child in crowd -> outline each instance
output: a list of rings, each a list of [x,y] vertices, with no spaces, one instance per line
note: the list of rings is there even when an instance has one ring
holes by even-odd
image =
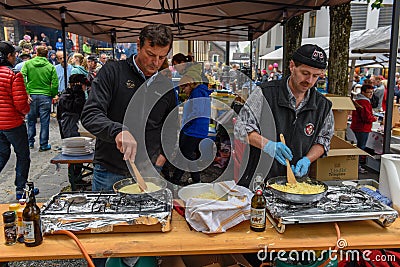
[[[86,88],[90,85],[85,75],[81,74],[74,74],[70,76],[69,82],[69,86],[70,85],[60,97],[58,106],[57,110],[57,114],[60,128],[61,138],[63,139],[65,138],[79,136],[78,128],[78,124],[81,113],[86,100],[85,95]]]
[[[85,92],[87,88],[90,84],[85,75],[81,74],[72,74],[69,79],[69,86],[60,97],[58,106],[57,107],[57,115],[60,129],[61,139],[72,137],[80,136],[78,129],[78,125],[81,114],[86,100],[85,96]],[[81,164],[68,164],[68,175],[72,185],[71,177],[79,177],[72,180],[74,184],[78,183],[82,183],[81,173],[83,165]]]

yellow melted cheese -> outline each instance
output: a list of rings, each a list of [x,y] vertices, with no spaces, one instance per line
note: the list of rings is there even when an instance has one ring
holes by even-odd
[[[325,188],[323,185],[319,185],[311,184],[304,182],[299,182],[301,183],[291,184],[287,183],[286,185],[275,184],[269,185],[273,188],[279,191],[286,192],[284,193],[303,194],[318,194],[324,192]]]
[[[126,186],[125,186],[120,189],[119,192],[129,194],[139,194],[143,193],[140,188],[138,184],[131,184]],[[161,187],[150,182],[146,182],[147,188],[146,192],[153,192],[157,191],[161,189]]]

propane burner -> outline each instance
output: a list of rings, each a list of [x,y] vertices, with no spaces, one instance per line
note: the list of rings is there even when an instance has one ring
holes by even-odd
[[[168,189],[164,189],[157,192],[132,197],[117,193],[99,192],[64,192],[53,196],[41,209],[41,216],[45,228],[43,232],[50,232],[54,230],[86,231],[92,229],[111,229],[109,231],[113,231],[113,225],[117,225],[117,227],[126,227],[115,231],[140,231],[144,232],[151,228],[157,231],[169,231],[172,208],[172,192]],[[143,225],[142,218],[146,218],[149,222],[142,227],[136,227],[130,228],[127,226]],[[97,230],[94,232],[100,232],[104,230]],[[153,225],[158,225],[154,229]]]
[[[344,221],[367,220],[372,219],[386,227],[393,223],[398,216],[397,212],[374,198],[355,186],[341,183],[341,181],[331,181],[326,183],[328,184],[328,192],[319,202],[303,204],[289,203],[272,196],[268,186],[264,189],[266,197],[267,203],[267,216],[278,232],[283,233],[286,224],[308,223]]]

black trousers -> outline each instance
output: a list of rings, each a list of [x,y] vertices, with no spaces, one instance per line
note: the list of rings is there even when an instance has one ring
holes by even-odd
[[[197,160],[200,156],[199,145],[203,138],[199,138],[187,135],[182,132],[181,131],[179,138],[179,149],[180,149],[183,156],[187,159],[192,161]],[[185,172],[186,171],[176,168],[173,175],[173,181],[179,183],[181,178]],[[200,182],[200,172],[190,172],[192,180],[196,183]],[[194,163],[189,166],[192,170],[197,168],[195,163]],[[177,162],[179,160],[178,156],[177,158]]]

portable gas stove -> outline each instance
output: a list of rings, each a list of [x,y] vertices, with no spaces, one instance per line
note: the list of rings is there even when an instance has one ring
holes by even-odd
[[[274,197],[273,193],[266,187],[264,193],[267,203],[267,217],[274,227],[279,233],[283,233],[287,224],[293,224],[347,221],[368,220],[372,219],[384,227],[388,227],[395,221],[398,216],[397,211],[382,203],[353,185],[339,181],[330,181],[326,183],[329,187],[326,195],[320,201],[313,203],[302,204],[288,203]]]
[[[168,189],[164,189],[157,192],[147,194],[125,195],[114,193],[92,192],[66,192],[55,195],[41,208],[41,217],[43,224],[45,233],[49,233],[56,230],[68,230],[81,233],[125,232],[149,232],[160,231],[165,232],[171,230],[170,226],[172,207],[172,192]]]

